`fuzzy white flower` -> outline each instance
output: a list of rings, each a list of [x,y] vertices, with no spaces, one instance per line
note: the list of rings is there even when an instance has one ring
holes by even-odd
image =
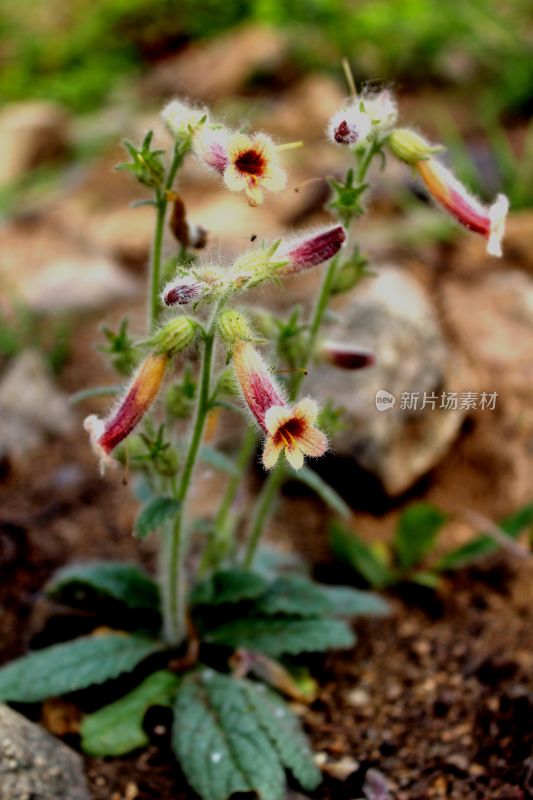
[[[209,114],[207,108],[190,106],[176,99],[168,103],[160,114],[167,128],[173,136],[177,138],[191,135],[198,131],[203,124],[207,121]]]
[[[358,99],[351,99],[347,104],[333,115],[328,123],[327,132],[328,137],[333,143],[343,145],[352,145],[361,143],[368,137],[372,130],[372,122],[370,116],[366,113],[363,102]]]

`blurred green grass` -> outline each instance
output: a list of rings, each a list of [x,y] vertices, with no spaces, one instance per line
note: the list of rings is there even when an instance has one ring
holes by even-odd
[[[79,112],[91,110],[104,102],[118,80],[140,74],[147,64],[193,40],[214,36],[230,27],[249,20],[271,24],[291,33],[295,55],[302,67],[338,71],[339,58],[348,56],[359,78],[402,81],[402,85],[467,84],[494,116],[503,112],[526,113],[533,94],[533,6],[529,0],[343,0],[207,0],[19,0],[0,0],[0,98],[5,101],[29,97],[55,98]]]

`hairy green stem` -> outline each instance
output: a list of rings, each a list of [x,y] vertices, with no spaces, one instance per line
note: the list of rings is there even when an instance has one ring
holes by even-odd
[[[169,535],[170,539],[165,549],[166,567],[167,572],[163,587],[166,594],[164,605],[164,634],[167,641],[172,644],[179,644],[186,636],[186,599],[187,591],[184,568],[186,551],[185,521],[187,496],[203,435],[207,415],[210,409],[210,389],[217,320],[220,306],[217,306],[210,321],[205,337],[195,418],[192,432],[183,469],[177,489],[176,498],[180,504]]]
[[[168,193],[172,188],[178,170],[188,148],[182,144],[176,144],[167,176],[163,187],[157,191],[156,198],[157,211],[150,266],[149,287],[150,285],[148,316],[150,332],[157,323],[160,315],[161,305],[159,296],[161,287],[161,272],[162,250],[165,223],[168,204]]]
[[[257,500],[251,522],[249,536],[244,559],[244,567],[251,568],[256,550],[269,517],[273,511],[277,493],[283,481],[285,470],[285,466],[280,459],[265,481]],[[319,294],[313,310],[309,327],[309,332],[303,357],[302,370],[294,378],[290,386],[290,398],[293,402],[297,397],[314,353],[317,339],[331,296],[339,259],[335,256],[330,263],[323,278]],[[380,143],[376,140],[372,140],[364,153],[360,156],[357,172],[357,178],[359,185],[363,183],[373,159],[380,149]]]
[[[215,539],[218,549],[226,551],[233,534],[233,528],[229,517],[245,472],[247,468],[257,442],[257,433],[253,425],[247,425],[236,462],[236,471],[230,478],[226,486],[218,512],[215,519]]]
[[[254,511],[243,565],[247,568],[251,568],[257,547],[262,535],[266,523],[273,509],[277,494],[284,477],[285,467],[281,459],[268,476],[260,492]],[[329,265],[323,279],[318,297],[314,307],[309,329],[309,334],[303,360],[302,371],[297,374],[290,388],[290,399],[295,401],[305,376],[308,365],[312,357],[321,325],[330,297],[339,258],[335,257]]]

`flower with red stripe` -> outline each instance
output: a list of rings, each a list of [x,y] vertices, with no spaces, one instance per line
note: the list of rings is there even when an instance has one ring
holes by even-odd
[[[89,432],[92,446],[100,461],[101,472],[103,473],[106,466],[114,466],[115,463],[111,457],[111,453],[134,429],[155,401],[160,390],[169,361],[169,356],[165,354],[150,354],[142,363],[135,374],[123,398],[106,419],[102,419],[95,415],[88,416],[84,422],[84,428]]]
[[[305,398],[294,404],[287,403],[282,390],[277,384],[263,359],[256,349],[249,343],[241,342],[234,348],[233,361],[237,379],[245,401],[255,420],[266,435],[262,457],[263,464],[267,470],[273,468],[283,451],[289,463],[295,469],[300,469],[304,462],[304,456],[319,457],[326,452],[328,445],[327,437],[315,424],[318,414],[318,405],[312,398]]]

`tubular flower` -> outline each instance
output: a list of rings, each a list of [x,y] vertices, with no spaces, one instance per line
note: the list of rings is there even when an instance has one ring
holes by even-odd
[[[332,258],[340,249],[346,239],[345,229],[339,225],[319,232],[312,236],[301,239],[296,243],[281,250],[280,255],[287,258],[288,262],[277,274],[283,276],[299,273],[322,263]]]
[[[263,202],[264,190],[279,191],[285,187],[287,178],[286,174],[280,166],[275,146],[271,138],[264,134],[259,133],[251,137],[236,132],[229,139],[227,143],[228,164],[224,171],[224,181],[229,191],[244,192],[250,206],[257,206]]]
[[[161,113],[162,119],[170,133],[177,138],[190,136],[195,134],[208,119],[209,113],[205,107],[197,108],[188,105],[176,99],[168,103]]]
[[[372,129],[372,122],[370,117],[365,111],[363,101],[355,99],[349,102],[332,116],[328,124],[327,131],[328,138],[334,143],[341,145],[352,145],[361,143],[368,137]]]
[[[397,106],[394,98],[391,92],[387,89],[382,89],[381,91],[364,96],[363,101],[365,112],[369,117],[374,131],[384,131],[393,127],[396,123],[398,115]]]
[[[342,343],[327,341],[322,344],[320,348],[320,356],[322,360],[342,369],[354,370],[372,366],[376,364],[375,354],[371,351]]]
[[[210,290],[209,285],[189,275],[177,276],[172,282],[166,285],[162,292],[161,297],[163,303],[168,306],[180,305],[184,305],[196,302],[206,295]]]
[[[150,354],[139,367],[132,380],[123,398],[106,419],[102,419],[95,415],[88,416],[84,422],[84,429],[89,432],[92,446],[100,461],[100,468],[103,475],[106,466],[114,465],[114,461],[110,456],[111,452],[131,433],[154,402],[160,390],[169,360],[169,356],[165,354],[160,355]]]
[[[194,153],[200,161],[217,172],[223,175],[229,163],[227,146],[231,133],[226,129],[221,127],[219,128],[204,128],[194,137],[193,144]]]
[[[308,397],[299,401],[293,406],[276,406],[269,408],[264,419],[268,434],[264,447],[262,458],[265,468],[270,469],[277,463],[280,454],[283,450],[289,463],[294,469],[300,469],[304,462],[304,456],[319,457],[326,452],[328,445],[327,437],[315,424],[318,414],[318,407],[316,401]]]
[[[281,390],[274,380],[265,362],[252,345],[241,342],[235,347],[233,359],[236,376],[246,403],[253,416],[266,435],[262,458],[264,467],[269,470],[275,465],[281,452],[285,451],[287,459],[294,469],[302,468],[305,455],[316,457],[321,456],[327,449],[328,443],[325,434],[314,425],[319,411],[316,402],[310,398],[305,398],[294,405],[287,403]]]
[[[487,241],[487,254],[500,257],[502,253],[501,244],[505,229],[505,222],[509,206],[508,200],[505,195],[499,194],[493,204],[488,208],[468,192],[465,188],[445,166],[434,158],[417,161],[414,165],[431,196],[446,210],[466,228],[482,235]]]

